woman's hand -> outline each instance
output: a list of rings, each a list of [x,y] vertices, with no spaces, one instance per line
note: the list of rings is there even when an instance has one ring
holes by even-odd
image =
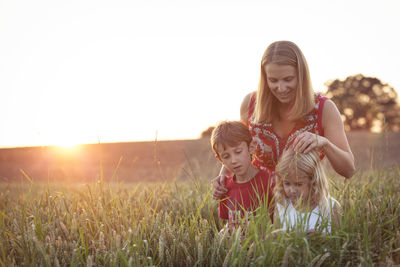
[[[328,142],[328,141],[325,137],[309,132],[303,132],[296,137],[293,143],[293,146],[294,150],[300,153],[308,153],[314,149],[317,148],[324,148]]]
[[[225,186],[226,178],[227,178],[226,176],[221,174],[212,180],[213,188],[214,188],[213,195],[213,199],[218,200],[222,199],[228,191],[226,187]]]

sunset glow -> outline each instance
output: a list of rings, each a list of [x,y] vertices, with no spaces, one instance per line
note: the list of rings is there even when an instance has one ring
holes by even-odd
[[[78,146],[80,144],[76,143],[69,143],[67,142],[65,143],[57,146],[61,149],[67,151],[71,151],[75,150]]]

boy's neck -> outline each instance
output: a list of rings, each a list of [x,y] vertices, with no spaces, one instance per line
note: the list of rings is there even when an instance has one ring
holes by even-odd
[[[252,165],[250,165],[247,171],[243,176],[239,176],[235,174],[234,178],[236,183],[244,183],[249,181],[253,178],[254,178],[256,174],[257,174],[259,170],[255,167]]]

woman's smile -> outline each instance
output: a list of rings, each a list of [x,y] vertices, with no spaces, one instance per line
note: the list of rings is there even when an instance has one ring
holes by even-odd
[[[289,65],[267,64],[264,69],[266,74],[267,80],[267,84],[270,89],[272,93],[280,102],[284,104],[289,103],[295,100],[295,93],[297,88],[298,82],[296,68],[293,66]]]

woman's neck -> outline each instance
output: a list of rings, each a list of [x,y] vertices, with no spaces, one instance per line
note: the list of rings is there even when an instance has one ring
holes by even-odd
[[[295,103],[289,103],[285,104],[280,104],[278,107],[278,113],[280,120],[289,120],[289,115],[293,107],[293,104]]]

